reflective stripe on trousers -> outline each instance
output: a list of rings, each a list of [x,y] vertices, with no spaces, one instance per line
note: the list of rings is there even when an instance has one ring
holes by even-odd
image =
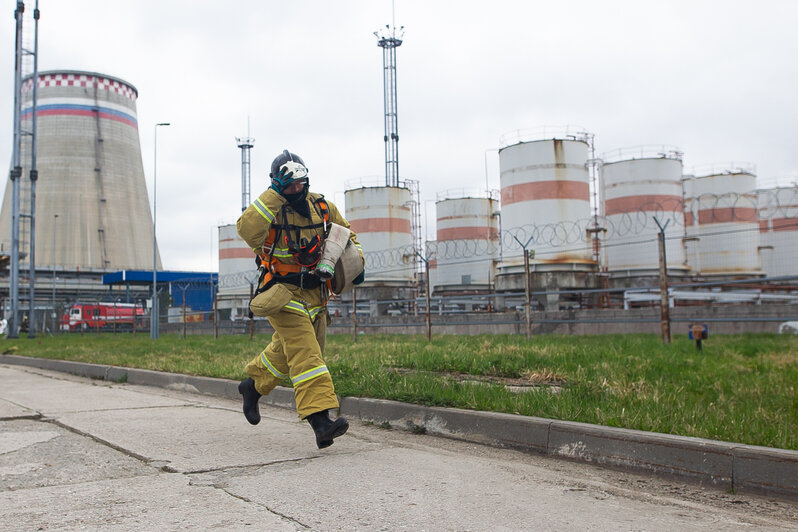
[[[291,379],[294,386],[301,383],[312,379],[320,376],[324,374],[329,372],[327,367],[323,365],[311,369],[302,373]]]
[[[287,375],[282,373],[278,371],[268,359],[263,351],[260,356],[261,361],[264,365],[273,375],[279,379],[283,379],[287,377]]]
[[[315,319],[318,314],[325,307],[321,306],[312,307],[308,310],[305,305],[297,300],[292,300],[283,307],[286,309],[291,310],[306,316],[312,321]]]

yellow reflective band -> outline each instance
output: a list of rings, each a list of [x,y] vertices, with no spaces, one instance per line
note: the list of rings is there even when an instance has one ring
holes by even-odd
[[[252,205],[264,218],[270,222],[273,222],[275,218],[274,213],[258,198]]]
[[[314,307],[309,310],[309,315],[312,320],[315,319],[316,315],[325,307],[321,306],[317,306],[319,307]]]
[[[292,300],[283,307],[285,308],[297,311],[304,315],[311,317],[308,311],[303,304],[294,300]]]
[[[326,373],[329,373],[327,366],[320,366],[304,372],[291,379],[294,386],[301,383],[312,379],[320,376]]]
[[[284,258],[288,258],[293,257],[287,248],[275,248],[273,255],[277,257]]]
[[[287,375],[280,372],[272,365],[265,355],[265,352],[261,352],[261,360],[265,367],[276,377],[280,379],[283,379],[287,377]]]

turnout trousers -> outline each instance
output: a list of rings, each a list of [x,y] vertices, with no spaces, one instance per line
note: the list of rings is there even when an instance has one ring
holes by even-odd
[[[294,389],[296,406],[300,418],[304,418],[313,413],[339,406],[332,379],[322,356],[326,340],[327,316],[326,308],[322,306],[320,290],[298,290],[291,301],[279,311],[267,317],[275,331],[270,342],[262,352],[246,365],[245,372],[253,379],[256,390],[262,395],[267,395],[281,382],[286,378],[290,379]]]

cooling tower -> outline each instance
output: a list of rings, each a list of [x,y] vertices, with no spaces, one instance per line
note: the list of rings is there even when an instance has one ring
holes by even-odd
[[[447,197],[445,193],[436,203],[437,240],[434,244],[436,267],[431,273],[433,287],[436,292],[463,290],[485,290],[490,288],[494,275],[494,262],[498,253],[498,200],[485,197]]]
[[[103,74],[73,71],[49,71],[39,73],[37,114],[38,138],[37,160],[38,176],[36,202],[36,264],[41,268],[57,266],[67,270],[96,271],[127,269],[151,269],[153,264],[153,243],[152,220],[141,157],[136,108],[137,90],[128,82]],[[20,213],[28,213],[30,208],[30,138],[26,137],[22,150],[23,172],[20,195]],[[11,185],[8,181],[0,215],[0,244],[3,250],[10,250]],[[23,82],[22,130],[31,130],[33,81],[30,77]],[[29,227],[22,217],[20,232],[20,248],[23,252],[29,245]]]
[[[606,250],[608,270],[614,275],[632,277],[658,275],[659,264],[658,237],[660,230],[654,218],[664,225],[669,222],[666,231],[666,254],[668,271],[671,275],[687,268],[682,241],[684,225],[681,152],[667,147],[643,146],[617,150],[603,157],[602,175],[604,206],[607,225]]]
[[[756,177],[753,165],[718,165],[697,169],[683,179],[685,194],[685,231],[689,245],[687,252],[688,265],[697,273],[707,276],[738,276],[761,275],[761,262],[759,256],[759,216],[756,191]]]

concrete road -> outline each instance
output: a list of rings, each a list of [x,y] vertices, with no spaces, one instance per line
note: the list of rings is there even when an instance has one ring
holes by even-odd
[[[717,489],[434,437],[411,434],[353,422],[348,434],[326,450],[317,450],[311,429],[290,410],[261,406],[262,422],[254,427],[246,423],[238,402],[172,390],[95,381],[31,368],[0,366],[0,530],[494,530],[798,530],[798,504],[783,500],[725,493]]]

